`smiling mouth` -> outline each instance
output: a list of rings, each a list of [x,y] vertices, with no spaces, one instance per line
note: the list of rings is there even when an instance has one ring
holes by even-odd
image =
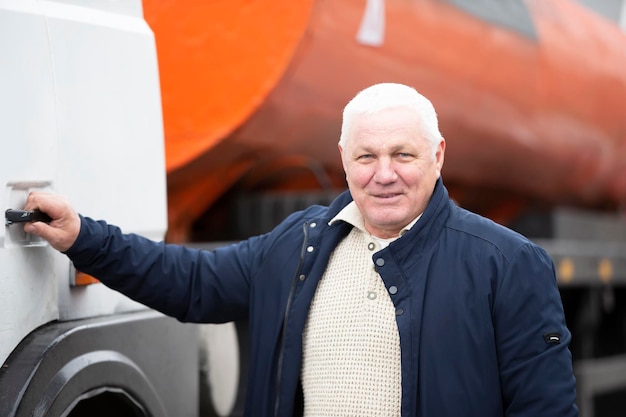
[[[383,194],[378,194],[374,195],[375,198],[388,199],[396,197],[402,195],[399,193],[387,193]]]

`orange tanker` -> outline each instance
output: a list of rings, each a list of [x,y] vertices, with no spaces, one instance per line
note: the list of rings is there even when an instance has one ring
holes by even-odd
[[[452,196],[462,205],[505,223],[531,205],[567,205],[614,210],[626,204],[626,35],[614,23],[569,0],[538,0],[476,3],[468,0],[302,0],[298,1],[256,0],[162,2],[144,0],[144,13],[156,35],[162,90],[169,192],[169,241],[188,241],[191,224],[235,186],[241,190],[307,190],[345,186],[336,146],[342,106],[359,90],[375,82],[390,81],[410,84],[431,99],[439,112],[441,130],[448,143],[443,176]]]

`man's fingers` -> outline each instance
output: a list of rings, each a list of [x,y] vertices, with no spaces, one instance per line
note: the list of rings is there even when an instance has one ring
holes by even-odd
[[[48,215],[54,220],[61,218],[65,214],[63,207],[69,207],[69,204],[60,196],[44,192],[31,192],[28,196],[24,208],[26,210],[38,210]]]
[[[25,223],[24,226],[24,231],[27,233],[32,234],[38,236],[40,236],[36,227],[34,223]]]
[[[75,239],[70,232],[66,231],[66,230],[51,226],[43,222],[32,222],[24,225],[24,231],[26,232],[42,238],[49,242],[52,247],[62,252],[63,252],[69,249]]]
[[[75,241],[80,231],[80,219],[78,215],[67,201],[61,196],[54,194],[43,192],[33,192],[28,195],[24,208],[26,210],[39,210],[48,215],[51,219],[49,224],[42,222],[33,222],[24,224],[24,231],[44,239],[49,242],[51,246],[58,250],[63,252],[69,249]]]

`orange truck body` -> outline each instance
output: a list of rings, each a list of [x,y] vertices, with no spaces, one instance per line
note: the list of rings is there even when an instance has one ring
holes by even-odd
[[[248,1],[210,2],[191,0],[184,3],[144,0],[144,15],[155,33],[159,57],[165,133],[169,202],[169,241],[187,241],[191,224],[233,187],[254,190],[311,190],[345,185],[337,148],[343,106],[358,90],[377,82],[389,81],[410,84],[434,102],[447,147],[443,176],[453,198],[464,206],[505,223],[531,205],[566,205],[613,210],[626,203],[626,35],[615,23],[570,0],[531,0],[519,3],[531,29],[525,32],[461,9],[453,1],[353,0]],[[383,5],[383,12],[369,16],[382,35],[376,44],[359,41],[358,34],[374,7]],[[324,170],[326,181],[321,184],[316,170]]]

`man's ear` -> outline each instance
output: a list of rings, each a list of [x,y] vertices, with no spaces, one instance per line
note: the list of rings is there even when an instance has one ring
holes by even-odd
[[[444,157],[446,145],[445,139],[442,138],[437,148],[435,155],[435,160],[439,176],[441,176],[441,173],[444,161]]]
[[[344,160],[345,162],[344,155],[344,150],[340,143],[338,143],[338,147],[342,164],[342,166],[344,170],[344,173],[346,170],[346,166]]]

